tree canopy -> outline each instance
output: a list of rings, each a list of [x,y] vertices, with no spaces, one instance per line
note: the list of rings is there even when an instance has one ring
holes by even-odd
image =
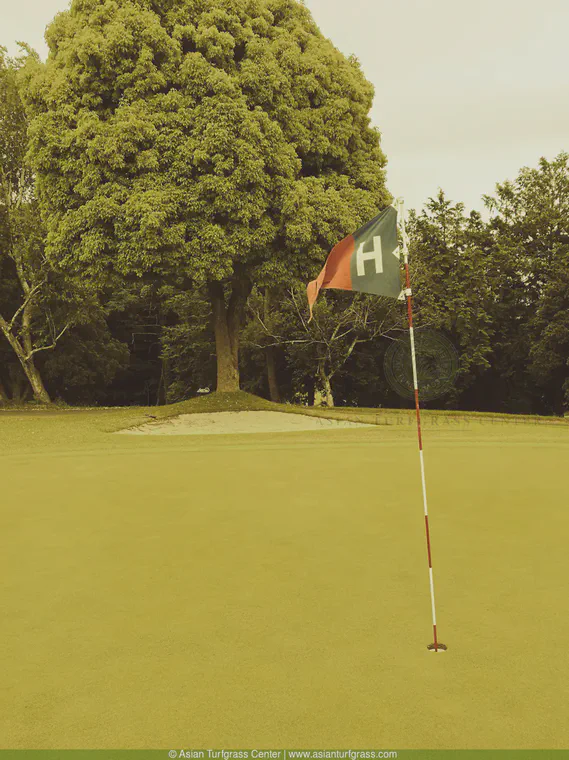
[[[50,53],[46,64],[29,66],[29,102],[35,117],[31,130],[32,152],[42,207],[48,230],[47,254],[59,266],[107,283],[114,278],[151,275],[208,286],[215,322],[218,360],[218,384],[226,389],[238,388],[238,336],[245,301],[253,283],[275,283],[311,276],[330,247],[389,201],[384,175],[385,159],[369,117],[374,92],[355,59],[346,59],[319,31],[306,8],[295,0],[160,0],[73,0],[69,11],[59,14],[46,32]]]
[[[34,176],[26,157],[28,146],[28,120],[22,97],[22,85],[18,77],[26,55],[36,64],[38,59],[28,51],[20,58],[12,59],[7,56],[4,48],[0,48],[0,333],[12,351],[7,360],[8,370],[0,374],[0,396],[6,395],[4,384],[9,376],[15,395],[19,396],[22,376],[27,380],[36,400],[47,404],[51,400],[44,384],[41,369],[46,353],[52,351],[71,327],[77,324],[87,324],[101,315],[97,300],[85,285],[53,270],[45,255],[45,230],[39,213]]]

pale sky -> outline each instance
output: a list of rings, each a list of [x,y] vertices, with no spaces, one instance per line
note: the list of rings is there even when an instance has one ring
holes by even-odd
[[[468,208],[482,209],[481,194],[493,192],[496,182],[515,177],[522,166],[535,166],[542,155],[550,159],[569,147],[569,0],[443,0],[305,0],[324,34],[344,53],[357,55],[367,76],[377,89],[372,121],[381,130],[383,146],[388,158],[388,187],[394,195],[405,197],[407,207],[418,208],[442,186],[451,199],[464,202]],[[56,13],[68,7],[68,0],[0,0],[0,42],[15,53],[15,40],[27,41],[45,58],[48,50],[43,39],[44,28]]]

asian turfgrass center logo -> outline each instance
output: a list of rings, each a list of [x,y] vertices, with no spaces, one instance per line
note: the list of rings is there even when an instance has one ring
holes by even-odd
[[[460,361],[458,351],[450,340],[440,332],[428,329],[415,330],[416,358],[420,401],[430,401],[446,395],[454,386],[460,367]],[[410,342],[408,333],[405,336],[393,342],[387,350],[384,359],[384,367],[386,378],[392,389],[403,398],[414,399],[414,389]]]

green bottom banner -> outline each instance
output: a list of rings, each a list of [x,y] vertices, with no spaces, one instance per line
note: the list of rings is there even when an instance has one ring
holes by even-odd
[[[395,750],[386,748],[369,750],[359,749],[312,749],[308,750],[296,749],[207,749],[203,750],[189,749],[155,750],[11,750],[0,750],[0,760],[195,760],[382,760],[387,758],[401,760],[489,760],[494,757],[504,760],[562,760],[569,759],[569,749],[500,750],[496,749],[472,750]]]

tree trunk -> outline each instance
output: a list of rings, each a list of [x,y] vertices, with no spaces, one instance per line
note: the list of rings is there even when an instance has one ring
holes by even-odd
[[[0,381],[0,404],[8,402],[9,400],[3,384],[1,380]]]
[[[332,408],[336,405],[335,404],[330,380],[328,376],[326,376],[325,381],[324,389],[325,397],[325,402],[327,407]]]
[[[33,356],[30,356],[31,350],[31,340],[29,334],[29,317],[24,311],[24,332],[23,337],[24,347],[14,335],[5,321],[0,316],[0,325],[2,332],[14,351],[29,382],[33,392],[35,400],[41,403],[50,404],[51,400],[44,386],[43,381],[34,361]]]
[[[218,283],[211,283],[209,288],[212,307],[213,319],[216,347],[217,369],[217,384],[216,391],[221,392],[236,392],[240,390],[238,366],[234,359],[234,351],[232,345],[222,284]]]
[[[23,346],[23,356],[18,356],[21,362],[25,373],[30,383],[35,399],[41,403],[50,404],[51,400],[44,386],[43,381],[34,361],[33,354],[33,345],[31,329],[32,319],[34,308],[33,301],[30,301],[24,309],[22,319],[22,337],[21,342]]]
[[[245,306],[251,287],[247,280],[236,275],[232,282],[232,290],[228,305],[226,307],[223,285],[219,282],[210,282],[208,287],[212,310],[213,323],[216,345],[217,369],[217,392],[236,392],[240,391],[239,374],[239,337]]]
[[[321,360],[318,368],[321,385],[321,393],[325,405],[330,408],[334,408],[334,401],[330,378],[326,372],[325,362]]]
[[[315,379],[312,375],[305,380],[304,390],[306,395],[307,401],[307,406],[315,406],[315,392],[316,384]]]
[[[32,388],[35,400],[45,404],[51,404],[51,399],[45,387],[39,371],[35,365],[33,357],[25,361],[23,368]]]
[[[266,353],[267,373],[270,397],[270,400],[275,403],[279,403],[281,402],[276,366],[275,350],[272,346],[266,348]]]
[[[266,348],[266,358],[267,376],[269,388],[270,400],[276,403],[280,403],[280,393],[278,383],[278,379],[276,367],[276,354],[275,347],[270,346]],[[270,316],[272,304],[272,294],[270,288],[266,288],[265,292],[264,311],[265,322],[267,322]]]
[[[163,406],[168,404],[168,391],[170,384],[170,363],[168,359],[162,358],[161,363],[161,373],[157,395],[156,406]]]

